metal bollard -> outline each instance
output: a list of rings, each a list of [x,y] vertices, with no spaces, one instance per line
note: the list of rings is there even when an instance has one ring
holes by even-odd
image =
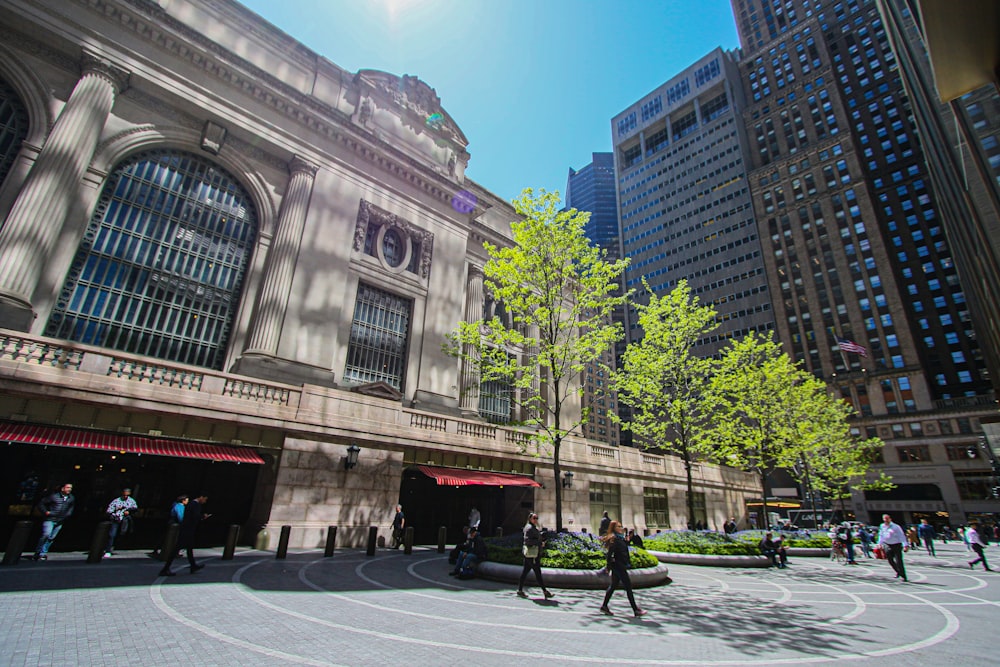
[[[367,548],[366,555],[370,557],[375,555],[378,529],[376,526],[369,526],[369,533],[367,543]]]
[[[291,525],[282,525],[276,555],[276,559],[285,559],[287,555],[288,544],[291,530]]]
[[[414,536],[414,530],[412,526],[405,528],[404,535],[404,555],[410,555],[412,551]]]
[[[105,521],[97,524],[93,536],[86,562],[92,564],[101,562],[106,549],[110,533],[111,522]]]
[[[236,546],[239,536],[240,530],[240,526],[236,524],[232,524],[229,528],[221,560],[233,560]]]
[[[162,546],[159,554],[158,559],[162,561],[166,561],[172,553],[176,553],[180,526],[172,523],[168,525]]]
[[[441,554],[445,552],[446,548],[446,544],[447,530],[446,526],[439,527],[438,536],[437,553]]]
[[[18,521],[15,524],[2,561],[1,565],[16,565],[18,562],[27,543],[29,535],[33,525],[32,521]]]
[[[334,555],[337,531],[337,526],[331,526],[328,527],[328,532],[325,546],[324,557],[331,557]]]

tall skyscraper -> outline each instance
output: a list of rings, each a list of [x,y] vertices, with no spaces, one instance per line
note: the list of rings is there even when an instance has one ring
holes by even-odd
[[[702,304],[714,304],[721,325],[697,352],[709,356],[719,351],[730,338],[772,328],[771,300],[752,205],[744,155],[746,142],[741,115],[744,104],[736,53],[716,49],[623,111],[612,120],[622,250],[632,261],[626,275],[626,286],[641,291],[643,278],[656,293],[667,293],[685,278]],[[642,337],[633,317],[629,317],[629,341]]]
[[[592,153],[592,162],[578,170],[570,168],[567,180],[565,202],[567,207],[591,213],[590,218],[585,228],[586,235],[594,245],[606,251],[608,260],[616,260],[621,257],[617,231],[617,211],[615,187],[613,153]],[[608,414],[618,409],[615,393],[607,391],[607,375],[603,367],[614,368],[624,349],[624,341],[617,348],[606,351],[599,363],[589,364],[582,374],[581,381],[584,391],[582,405],[591,409],[588,419],[582,428],[586,437],[603,441],[616,447],[621,442],[620,429]],[[615,321],[624,322],[623,310],[615,313]]]
[[[913,108],[899,77],[899,66],[874,0],[815,1],[731,0],[745,54],[741,65],[748,98],[743,116],[750,141],[750,183],[774,297],[776,327],[787,350],[858,410],[856,433],[880,436],[886,443],[879,464],[898,484],[891,492],[854,493],[854,511],[867,521],[888,510],[907,523],[926,517],[937,523],[956,523],[1000,509],[998,503],[986,500],[988,483],[977,448],[981,420],[994,414],[993,394],[954,255],[944,233],[946,209],[939,202],[913,122]]]

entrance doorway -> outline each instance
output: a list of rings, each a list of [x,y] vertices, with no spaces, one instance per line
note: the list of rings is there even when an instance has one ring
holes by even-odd
[[[88,549],[95,526],[106,519],[105,508],[126,487],[131,488],[139,506],[133,532],[119,538],[115,545],[122,549],[152,549],[162,542],[171,503],[181,494],[196,495],[203,492],[209,496],[205,511],[213,515],[198,530],[199,546],[222,545],[230,524],[244,525],[249,518],[260,465],[214,462],[206,460],[90,450],[78,448],[9,443],[0,446],[0,489],[4,495],[0,523],[0,534],[5,543],[15,521],[38,518],[33,509],[45,494],[53,492],[67,482],[74,485],[75,511],[53,545],[53,551],[74,551]],[[28,547],[33,548],[39,529],[37,525]]]
[[[439,485],[436,480],[414,466],[404,469],[400,493],[400,501],[409,526],[414,527],[414,542],[420,544],[437,544],[439,526],[446,526],[448,544],[456,543],[463,539],[462,528],[468,525],[469,515],[473,507],[479,511],[481,517],[480,528],[484,536],[493,536],[499,527],[505,535],[522,530],[528,513],[533,509],[534,494],[533,487],[485,485],[467,485],[459,486]]]

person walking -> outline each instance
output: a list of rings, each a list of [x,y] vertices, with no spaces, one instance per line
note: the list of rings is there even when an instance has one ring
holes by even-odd
[[[607,532],[609,528],[611,521],[609,517],[609,513],[606,511],[604,511],[599,526],[598,535],[599,537],[604,536]]]
[[[870,559],[873,557],[871,551],[871,536],[868,531],[864,526],[860,526],[858,534],[863,553],[866,557]]]
[[[883,523],[880,527],[879,531],[878,544],[885,549],[889,563],[896,573],[896,578],[902,578],[904,582],[908,581],[903,561],[903,553],[908,550],[906,535],[901,527],[893,522],[889,514],[883,514]]]
[[[608,533],[599,537],[607,552],[607,563],[605,571],[611,574],[611,582],[605,594],[600,611],[606,615],[613,615],[608,606],[611,598],[619,584],[624,588],[635,617],[640,617],[646,615],[646,611],[638,607],[635,600],[628,571],[630,564],[629,548],[624,536],[622,525],[617,521],[610,521]]]
[[[922,541],[926,549],[927,553],[933,557],[937,557],[934,546],[934,540],[936,537],[936,532],[926,519],[922,519],[920,524],[917,529],[918,535]]]
[[[47,555],[52,543],[61,530],[64,522],[73,514],[75,503],[75,498],[72,494],[73,485],[67,482],[57,491],[44,497],[39,503],[37,507],[43,518],[41,536],[37,545],[34,560],[39,561],[47,560]]]
[[[526,598],[528,594],[524,593],[524,585],[529,571],[534,571],[537,582],[543,593],[545,600],[555,596],[546,589],[543,581],[540,563],[541,551],[545,544],[541,531],[538,525],[538,515],[532,511],[529,515],[523,530],[523,542],[522,551],[524,558],[524,564],[519,580],[517,593],[519,597]]]
[[[405,526],[405,516],[402,510],[401,504],[397,504],[395,508],[395,513],[392,524],[392,543],[391,548],[398,549],[403,541],[403,533]]]
[[[958,534],[965,547],[968,552],[972,550],[969,542],[967,538],[967,528],[960,526],[958,529]]]
[[[110,502],[106,510],[110,523],[109,537],[107,546],[104,556],[110,558],[113,554],[114,545],[117,535],[132,531],[133,514],[138,509],[136,500],[131,497],[131,488],[124,488],[119,496]]]
[[[204,564],[198,564],[195,560],[193,550],[198,526],[202,520],[210,517],[211,515],[203,512],[203,507],[209,497],[205,494],[201,494],[188,502],[184,509],[179,534],[177,545],[179,549],[185,549],[191,574],[195,573],[204,567]],[[167,554],[165,563],[158,576],[176,576],[171,570],[172,563],[179,553],[172,549],[170,554]]]
[[[978,521],[971,521],[967,533],[969,543],[973,550],[977,554],[977,558],[969,562],[970,569],[973,569],[977,563],[982,562],[985,571],[992,571],[987,562],[984,551],[984,547],[987,546],[986,542],[980,534]]]

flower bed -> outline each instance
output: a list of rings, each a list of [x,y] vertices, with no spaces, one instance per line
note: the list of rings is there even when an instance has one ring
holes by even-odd
[[[798,532],[773,532],[775,537],[781,536],[784,547],[791,548],[824,549],[831,549],[831,538],[824,532],[796,531]],[[756,547],[764,537],[764,530],[747,530],[735,533],[731,536],[735,541],[750,544]]]
[[[679,531],[667,530],[643,539],[646,550],[667,553],[742,556],[759,556],[760,552],[757,544],[734,540],[724,534],[710,531]]]
[[[573,570],[588,570],[595,571],[606,566],[606,553],[601,542],[591,533],[558,533],[546,531],[544,537],[546,545],[542,552],[541,564],[543,568],[555,568]],[[498,538],[485,538],[489,562],[521,566],[524,559],[522,554],[523,536],[519,533]],[[630,547],[630,559],[632,567],[637,569],[658,566],[657,559],[645,550]]]

